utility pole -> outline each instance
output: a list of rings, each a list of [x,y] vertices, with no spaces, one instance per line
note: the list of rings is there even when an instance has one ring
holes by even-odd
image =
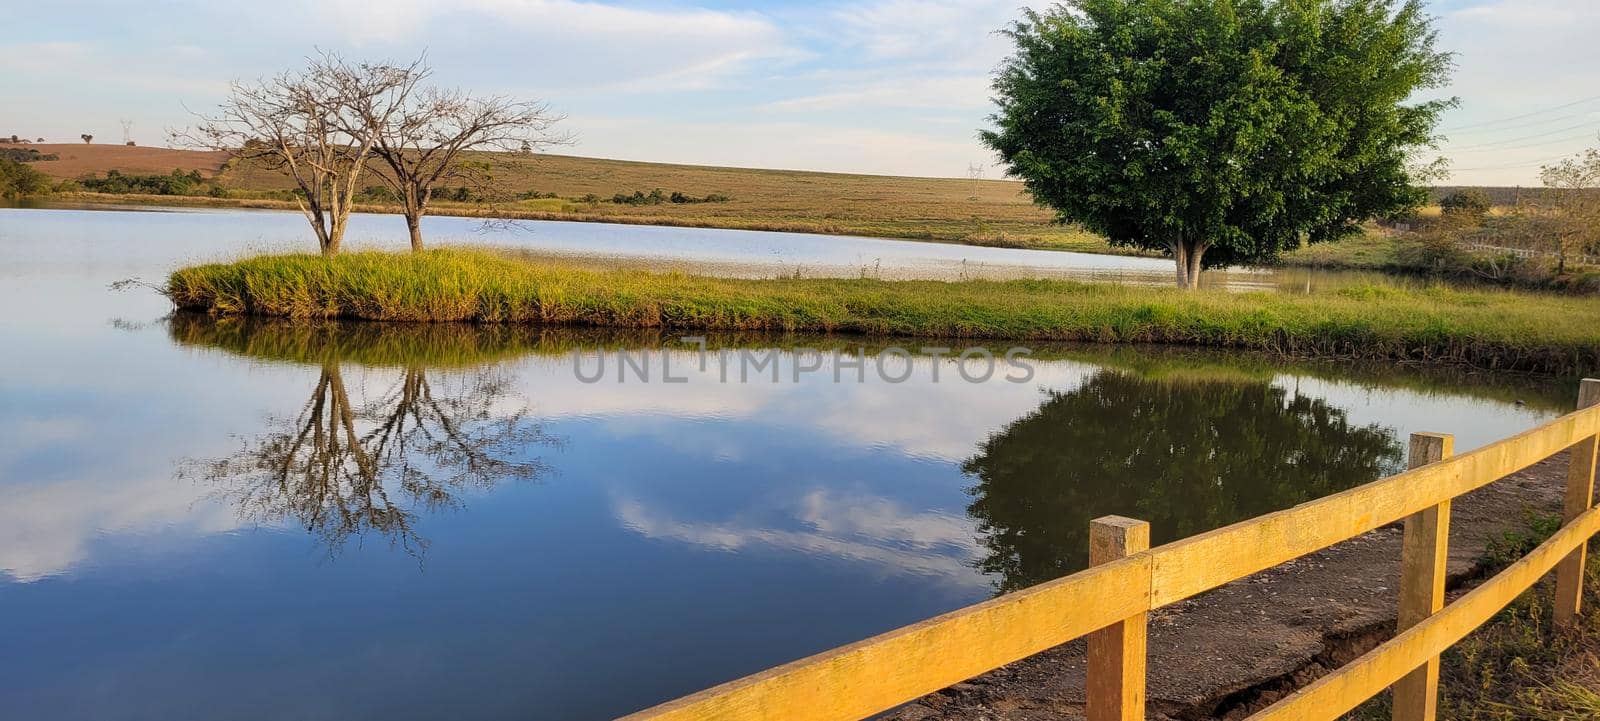
[[[969,177],[973,182],[972,192],[969,198],[972,201],[977,201],[979,197],[984,168],[983,164],[969,164],[968,171]]]

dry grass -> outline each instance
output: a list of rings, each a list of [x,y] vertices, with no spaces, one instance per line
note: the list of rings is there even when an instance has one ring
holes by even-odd
[[[1052,224],[1052,213],[1033,205],[1018,183],[1012,181],[900,177],[665,164],[548,155],[528,156],[497,154],[496,184],[510,195],[532,191],[557,194],[560,198],[519,201],[508,208],[520,217],[859,235],[1001,246],[1113,252],[1103,239],[1079,229]],[[221,153],[100,145],[38,145],[40,150],[61,153],[62,160],[36,164],[42,171],[63,179],[115,169],[125,172],[165,173],[177,168],[220,174],[220,182],[242,198],[210,205],[272,202],[256,196],[293,187],[283,175],[258,168],[223,166]],[[700,197],[715,193],[730,197],[728,202],[631,206],[608,201],[614,194],[657,189]],[[471,214],[477,206],[440,202],[435,207],[439,214]],[[171,198],[118,197],[117,202],[172,202]],[[603,200],[594,204],[579,200],[591,194]]]
[[[218,152],[174,150],[166,148],[100,144],[40,144],[19,146],[38,150],[42,153],[59,155],[59,160],[30,163],[37,169],[57,179],[74,179],[93,174],[102,174],[112,169],[131,174],[166,174],[177,168],[184,171],[199,170],[208,176],[219,172],[227,158],[227,153]]]

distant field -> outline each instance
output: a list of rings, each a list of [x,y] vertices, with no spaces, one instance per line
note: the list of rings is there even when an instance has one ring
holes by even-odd
[[[35,162],[31,165],[41,171],[59,179],[74,179],[89,174],[101,174],[110,169],[139,174],[168,173],[174,169],[199,170],[204,174],[211,175],[219,171],[227,158],[227,154],[219,152],[185,151],[164,148],[101,144],[39,144],[13,146],[35,149],[45,154],[57,154],[59,160]]]
[[[520,201],[512,207],[529,217],[543,217],[876,236],[993,245],[1113,252],[1101,238],[1078,229],[1051,224],[1051,213],[1032,204],[1017,181],[897,177],[665,164],[552,155],[496,155],[502,166],[496,173],[499,185],[512,193],[554,193],[560,198]],[[225,167],[224,153],[103,145],[38,144],[27,147],[60,154],[61,160],[34,163],[40,170],[63,180],[114,169],[124,172],[151,173],[198,169],[234,191],[254,192],[289,189],[292,183],[280,174],[260,169]],[[657,189],[699,197],[718,194],[729,197],[727,202],[685,204],[627,205],[609,202],[612,195]],[[594,204],[578,200],[591,194],[602,200]],[[439,212],[453,212],[450,203],[440,203]]]

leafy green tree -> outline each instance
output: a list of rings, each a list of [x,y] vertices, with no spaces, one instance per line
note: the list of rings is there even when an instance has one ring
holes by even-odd
[[[51,190],[52,184],[49,176],[24,163],[5,157],[0,157],[0,197],[13,198],[46,193]]]
[[[1291,506],[1376,479],[1401,469],[1402,450],[1391,429],[1352,423],[1342,409],[1265,382],[1178,378],[1153,380],[1118,371],[1100,371],[1072,392],[1051,392],[1038,409],[992,435],[962,469],[976,480],[968,513],[977,522],[986,551],[978,568],[996,575],[1000,591],[1018,590],[1086,567],[1089,524],[1096,517],[1114,513],[1149,521],[1158,544]]]
[[[1407,102],[1416,92],[1443,85],[1451,65],[1450,54],[1436,51],[1432,21],[1418,0],[1070,0],[1046,12],[1029,11],[1005,32],[1017,45],[993,81],[998,110],[983,137],[1038,202],[1055,210],[1060,221],[1079,223],[1121,245],[1169,252],[1176,261],[1178,286],[1193,288],[1203,266],[1267,260],[1281,250],[1347,235],[1365,218],[1398,214],[1421,204],[1426,195],[1414,182],[1416,154],[1432,143],[1434,125],[1454,100]]]

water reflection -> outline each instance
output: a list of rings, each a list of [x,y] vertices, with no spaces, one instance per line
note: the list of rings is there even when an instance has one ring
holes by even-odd
[[[1087,562],[1089,520],[1113,512],[1151,522],[1155,544],[1180,538],[1345,489],[1397,471],[1403,455],[1394,429],[1352,423],[1343,409],[1265,382],[1174,377],[1151,379],[1121,371],[1101,370],[1073,391],[1052,391],[1038,408],[983,441],[978,453],[963,464],[963,470],[976,480],[968,513],[977,521],[984,552],[978,564],[1003,592],[1029,586],[1084,568]]]
[[[497,349],[448,342],[462,337],[458,332],[412,334],[405,344],[348,343],[360,337],[347,327],[218,321],[191,315],[176,315],[168,323],[174,337],[187,344],[226,348],[249,356],[287,360],[317,359],[318,376],[308,399],[294,418],[271,418],[263,434],[243,440],[241,449],[228,457],[184,462],[181,475],[196,477],[217,488],[219,496],[230,501],[244,521],[262,525],[298,524],[335,554],[348,540],[374,534],[416,555],[427,549],[428,541],[418,530],[419,515],[461,507],[463,493],[488,490],[504,480],[534,480],[549,470],[529,449],[555,444],[510,391],[509,377],[494,365],[430,372],[421,360],[438,362],[443,353],[460,362],[495,356]],[[367,394],[363,383],[353,398],[345,378],[344,363],[355,358],[382,365],[399,365],[386,389]]]

